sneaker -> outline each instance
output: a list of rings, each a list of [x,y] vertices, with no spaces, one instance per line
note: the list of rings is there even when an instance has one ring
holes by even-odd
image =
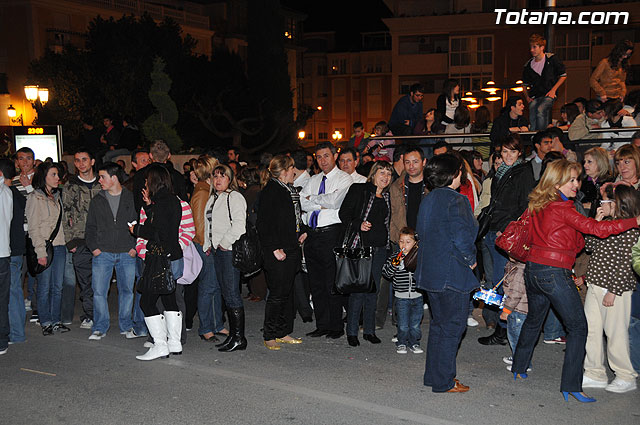
[[[409,349],[415,354],[420,354],[424,353],[424,351],[420,346],[419,344],[415,344]]]
[[[479,325],[479,322],[475,320],[472,316],[469,316],[467,320],[467,326],[471,327],[475,327]]]
[[[63,325],[67,326],[72,325],[72,322],[70,321],[68,322],[62,322]]]
[[[429,308],[427,304],[425,304],[427,303],[423,304],[423,310],[428,310]]]
[[[511,372],[512,366],[510,365],[506,367],[507,370]],[[530,368],[529,366],[527,369],[527,372],[531,372],[532,370],[531,366]]]
[[[396,343],[398,342],[397,333],[391,340],[391,342]]]
[[[27,299],[25,299],[24,302],[25,310],[27,311],[31,311],[32,309],[31,304],[31,300]]]
[[[407,354],[407,346],[403,344],[397,346],[396,351],[399,354]]]
[[[53,326],[51,325],[49,325],[42,328],[42,332],[44,336],[52,335],[53,333]]]
[[[0,355],[3,355],[7,353],[8,351],[8,346],[7,348],[0,350]]]
[[[90,319],[84,319],[81,324],[80,327],[82,329],[91,329],[93,325],[93,321]]]
[[[638,389],[635,381],[625,381],[616,377],[612,382],[605,387],[606,391],[617,393],[624,393]]]
[[[590,378],[584,374],[582,382],[582,387],[585,388],[604,388],[608,387],[608,383],[605,379],[605,381],[601,381]]]
[[[69,328],[65,325],[61,323],[57,323],[53,325],[53,331],[58,331],[62,333],[65,333],[70,331],[71,329]]]
[[[513,361],[513,360],[512,356],[507,356],[509,357],[504,357],[502,358],[503,362],[509,365],[512,365]]]
[[[125,337],[128,339],[132,339],[142,337],[148,335],[138,335],[133,328],[131,329],[125,333]]]
[[[33,312],[30,318],[29,322],[32,323],[39,323],[39,317],[37,311],[38,310],[33,310]]]
[[[549,340],[546,340],[545,338],[544,343],[547,344],[562,344],[562,345],[566,344],[566,337],[557,337],[557,338]]]
[[[88,339],[91,340],[100,340],[106,336],[106,333],[103,333],[99,331],[94,331],[89,337]]]

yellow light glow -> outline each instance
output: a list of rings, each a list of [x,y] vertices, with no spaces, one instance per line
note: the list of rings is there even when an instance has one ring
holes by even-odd
[[[524,90],[523,87],[512,87],[511,90],[515,92],[522,92]]]
[[[8,105],[10,106],[7,109],[7,113],[10,118],[15,118],[17,114],[16,110],[15,109],[12,105]]]
[[[302,140],[303,139],[304,139],[306,134],[304,130],[302,130],[298,132],[298,138]]]
[[[485,99],[491,102],[493,102],[501,99],[501,97],[499,96],[491,96],[493,97],[488,97]]]
[[[480,89],[491,94],[495,94],[498,90],[497,88],[487,87]]]
[[[33,102],[38,99],[38,86],[33,85],[29,85],[24,87],[25,95],[28,101]]]
[[[49,92],[47,88],[39,88],[38,91],[38,96],[40,100],[40,101],[43,105],[47,103],[49,99]]]
[[[495,85],[495,82],[493,81],[489,81],[485,84],[490,85]]]
[[[322,106],[318,106],[315,108],[319,111],[321,111],[323,109]]]
[[[469,102],[473,103],[476,103],[477,101],[478,100],[474,97],[470,96],[467,96],[460,99],[463,101]]]
[[[471,109],[475,109],[481,106],[480,104],[476,103],[472,104],[466,106]]]
[[[342,134],[337,130],[332,134],[332,138],[337,141],[341,139],[342,138]]]
[[[473,94],[473,93],[469,91],[465,93],[465,96],[472,96]]]
[[[517,84],[523,84],[523,81],[522,80],[518,80],[514,83]]]

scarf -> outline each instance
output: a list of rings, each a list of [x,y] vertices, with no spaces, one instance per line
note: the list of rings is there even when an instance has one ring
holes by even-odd
[[[503,162],[503,164],[499,166],[498,170],[496,172],[495,177],[498,182],[510,169],[511,169],[517,165],[521,164],[523,159],[519,158],[510,166]]]
[[[389,249],[390,247],[390,241],[389,237],[390,231],[390,220],[391,212],[390,195],[388,191],[382,193],[382,196],[387,206],[387,214],[385,218],[385,226],[387,230],[387,239],[386,248]],[[362,220],[366,221],[369,213],[372,207],[374,201],[376,197],[375,189],[370,197]],[[358,231],[350,248],[356,248],[360,240],[359,228]]]
[[[301,209],[300,196],[298,190],[291,184],[284,183],[278,179],[272,177],[272,180],[276,182],[288,191],[291,197],[294,207],[296,223],[296,231],[299,235],[302,225],[302,218]]]

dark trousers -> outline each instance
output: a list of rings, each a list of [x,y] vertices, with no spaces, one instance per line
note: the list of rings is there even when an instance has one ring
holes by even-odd
[[[310,291],[309,288],[308,274],[299,269],[295,276],[294,285],[294,298],[295,308],[302,319],[311,319],[313,315],[313,311],[310,305],[309,300]]]
[[[80,299],[83,311],[80,316],[80,322],[86,319],[93,320],[93,300],[92,277],[92,260],[93,256],[89,249],[84,244],[78,246],[76,250],[72,255],[72,260],[76,275],[76,280],[80,290]]]
[[[10,262],[10,257],[0,258],[0,350],[4,350],[8,347],[10,327],[9,324],[9,301],[11,281]]]
[[[197,279],[189,285],[184,285],[185,318],[186,328],[192,329],[193,325],[193,320],[197,312],[198,300],[198,289],[199,279]]]
[[[310,231],[305,243],[305,255],[310,284],[310,288],[312,296],[317,330],[343,332],[342,311],[344,296],[332,294],[335,278],[336,268],[333,248],[337,246],[340,235],[340,227],[336,226],[324,231]]]
[[[284,337],[290,334],[293,330],[293,323],[295,315],[294,304],[294,282],[296,273],[300,266],[301,256],[299,248],[289,251],[285,251],[286,255],[285,261],[278,261],[274,256],[272,252],[265,252],[264,268],[267,286],[269,291],[266,303],[265,310],[264,331],[263,335],[265,341],[271,340]]]
[[[426,364],[424,376],[424,386],[431,386],[433,392],[446,392],[455,385],[454,380],[456,373],[456,360],[458,348],[466,327],[469,305],[469,294],[446,289],[440,292],[428,292],[432,317],[430,322],[427,351]]]
[[[161,312],[157,305],[159,298],[161,301],[165,311],[179,311],[178,305],[176,301],[176,291],[172,292],[172,293],[165,295],[146,293],[142,293],[140,299],[140,307],[146,317],[155,316],[161,314]]]
[[[550,306],[554,308],[566,329],[566,344],[561,383],[561,391],[582,392],[583,363],[585,356],[585,348],[587,336],[587,324],[583,306],[572,277],[571,270],[527,262],[524,273],[528,302],[528,313],[521,330],[513,360],[512,372],[525,373],[527,368],[531,361],[535,345],[538,340],[542,327]]]
[[[347,336],[358,336],[359,320],[362,312],[364,334],[375,334],[375,328],[377,293],[380,287],[380,281],[384,264],[388,256],[386,247],[375,247],[374,251],[371,274],[376,286],[376,292],[370,293],[358,293],[350,294],[347,313]]]

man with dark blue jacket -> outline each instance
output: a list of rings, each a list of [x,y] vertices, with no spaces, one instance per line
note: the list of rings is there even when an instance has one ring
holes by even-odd
[[[423,119],[423,105],[422,101],[425,90],[423,84],[413,84],[410,89],[410,93],[399,99],[393,109],[388,124],[389,128],[394,135],[401,136],[412,135],[415,127],[419,120]]]
[[[545,130],[550,122],[550,114],[553,103],[557,96],[556,94],[559,87],[563,84],[566,79],[566,75],[565,66],[559,58],[551,53],[545,53],[546,41],[541,35],[533,34],[529,39],[531,58],[524,66],[522,79],[525,90],[524,91],[526,99],[529,104],[531,131]]]
[[[132,192],[122,186],[125,176],[124,170],[117,164],[110,162],[99,168],[99,180],[102,190],[90,202],[85,234],[86,246],[93,253],[92,268],[92,281],[94,309],[94,319],[90,340],[99,340],[106,336],[110,321],[107,299],[113,268],[115,267],[117,277],[120,333],[130,338],[129,334],[133,332],[132,311],[134,299],[133,289],[135,276],[135,239],[129,231],[129,223],[136,221],[137,216]]]

